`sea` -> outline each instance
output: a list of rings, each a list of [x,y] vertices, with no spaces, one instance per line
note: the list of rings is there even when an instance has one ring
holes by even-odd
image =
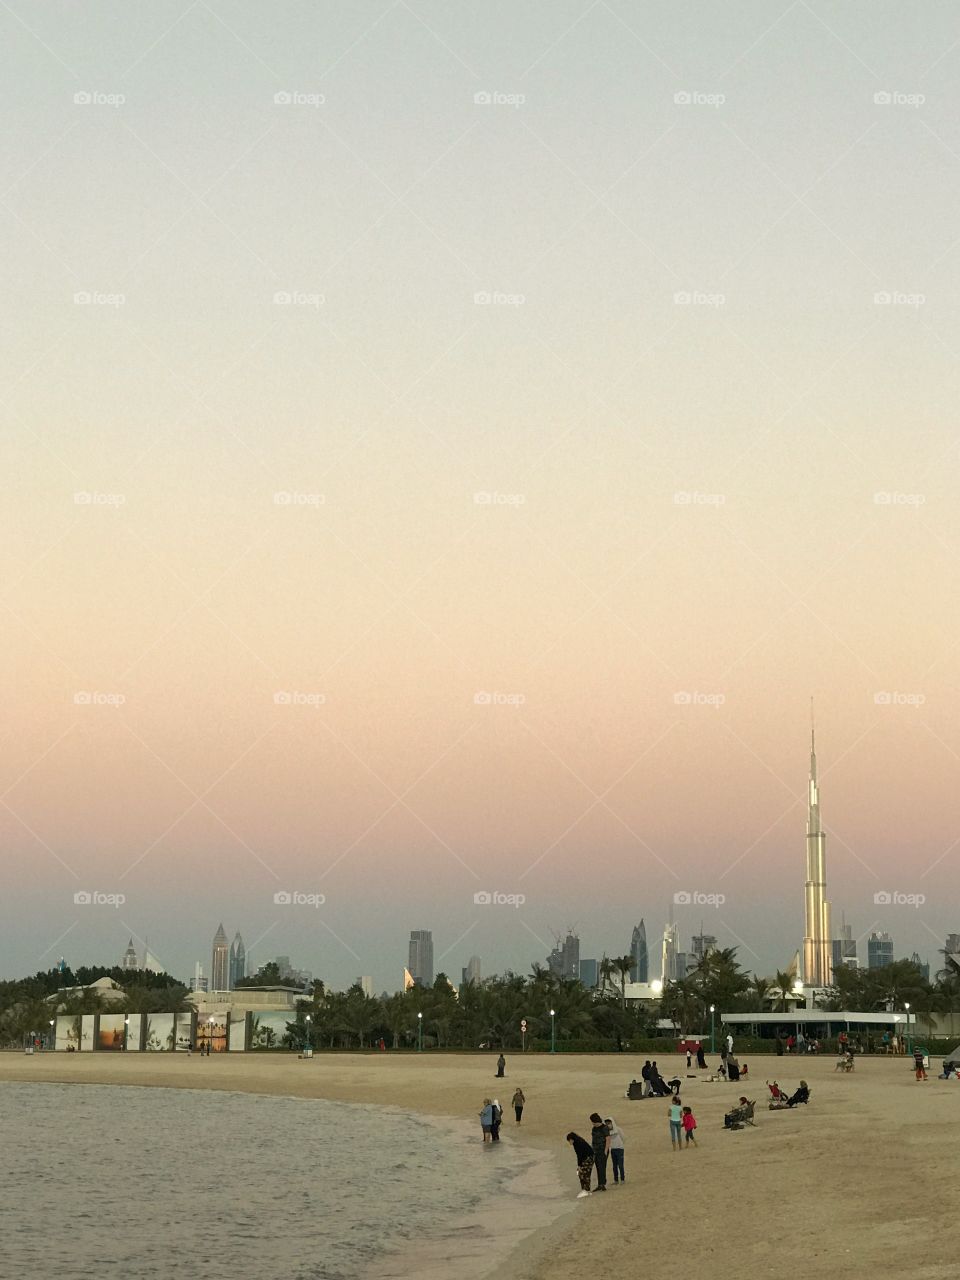
[[[2,1083],[0,1087],[0,1201],[4,1222],[2,1253],[4,1274],[55,1276],[65,1280],[111,1277],[140,1280],[176,1275],[261,1280],[385,1280],[391,1277],[480,1279],[497,1272],[504,1257],[533,1231],[569,1209],[550,1156],[505,1137],[497,1148],[480,1142],[477,1126],[423,1117],[393,1108],[234,1092],[75,1084]]]

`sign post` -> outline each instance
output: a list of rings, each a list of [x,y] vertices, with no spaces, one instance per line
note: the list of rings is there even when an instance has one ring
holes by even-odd
[[[520,1026],[522,1041],[522,1052],[526,1051],[527,1022],[525,1018],[521,1020]]]

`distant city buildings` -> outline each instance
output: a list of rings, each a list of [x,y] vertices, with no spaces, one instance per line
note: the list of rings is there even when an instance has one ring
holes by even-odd
[[[599,983],[599,961],[591,958],[582,958],[579,962],[579,974],[580,980],[584,987],[589,989],[593,989],[597,987]]]
[[[639,924],[634,927],[631,940],[630,953],[633,959],[633,965],[630,971],[630,981],[647,983],[649,971],[649,962],[645,924],[642,917]],[[592,985],[596,985],[595,981]]]
[[[312,980],[313,972],[294,968],[288,955],[276,956],[273,962],[278,970],[281,982],[286,984],[306,988]]]
[[[553,949],[547,959],[548,969],[558,977],[565,979],[577,979],[580,975],[580,941],[579,936],[569,931],[562,943],[558,940],[557,944]]]
[[[693,936],[691,940],[691,949],[692,961],[694,965],[702,961],[712,952],[718,949],[717,937],[703,933],[701,924],[701,932]]]
[[[208,989],[208,983],[207,979],[204,975],[201,963],[198,960],[195,964],[193,977],[191,981],[190,990],[199,993],[205,993]]]
[[[236,989],[237,981],[246,977],[246,954],[242,937],[238,930],[230,947],[229,958],[229,990]]]
[[[839,928],[839,937],[832,940],[832,957],[834,970],[844,967],[851,968],[859,968],[859,962],[856,941],[853,936],[852,926],[848,925],[842,917],[842,922]]]
[[[891,935],[885,932],[874,932],[869,935],[867,942],[868,969],[872,970],[887,966],[893,962],[893,941]]]
[[[229,982],[229,946],[226,933],[221,921],[213,939],[210,987],[212,991],[225,991],[230,989]]]
[[[122,958],[120,967],[125,970],[135,970],[139,968],[139,963],[136,951],[133,945],[133,939],[131,937],[127,948]]]
[[[960,965],[960,934],[954,933],[949,933],[946,938],[944,949],[945,955],[953,959]]]
[[[910,957],[910,962],[917,966],[925,980],[930,981],[930,964],[922,961],[918,953],[915,950]]]
[[[415,985],[432,986],[434,981],[434,952],[432,930],[413,930],[410,935],[407,967]]]
[[[462,969],[461,973],[463,986],[471,983],[478,984],[481,982],[481,960],[479,956],[474,955],[469,958],[467,966]]]

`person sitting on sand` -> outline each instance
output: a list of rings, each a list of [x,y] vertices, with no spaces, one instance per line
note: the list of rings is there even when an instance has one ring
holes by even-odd
[[[744,1115],[751,1104],[745,1095],[741,1095],[739,1101],[739,1106],[724,1115],[724,1127],[728,1129],[742,1126],[743,1119]]]
[[[799,1104],[805,1104],[809,1102],[810,1091],[806,1081],[802,1079],[798,1088],[792,1096],[788,1099],[786,1104],[789,1109]]]
[[[566,1136],[566,1141],[572,1144],[577,1161],[578,1176],[581,1189],[576,1198],[585,1198],[591,1194],[590,1187],[594,1158],[592,1145],[575,1132],[569,1132]]]
[[[493,1109],[492,1101],[488,1098],[484,1099],[481,1112],[479,1113],[481,1122],[484,1143],[492,1141]]]

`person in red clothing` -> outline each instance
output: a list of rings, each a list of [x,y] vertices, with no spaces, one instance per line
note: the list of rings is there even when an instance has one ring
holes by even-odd
[[[683,1106],[682,1123],[685,1139],[685,1145],[697,1145],[695,1137],[696,1121],[690,1106]]]

